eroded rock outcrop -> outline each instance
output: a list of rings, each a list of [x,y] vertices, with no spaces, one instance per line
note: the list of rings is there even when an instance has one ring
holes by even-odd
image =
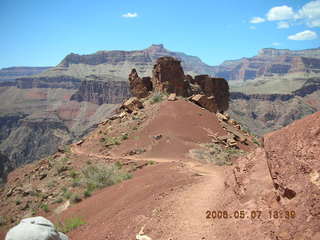
[[[214,78],[207,75],[197,75],[199,76],[195,76],[194,82],[199,85],[201,89],[206,96],[213,96],[215,101],[217,105],[217,109],[219,112],[223,112],[227,110],[229,106],[229,86],[226,80],[222,78]]]
[[[215,102],[215,100],[213,96],[208,97],[205,95],[197,94],[191,98],[191,101],[204,108],[211,112],[217,112],[217,106]]]
[[[136,69],[132,69],[131,73],[129,74],[129,78],[130,90],[133,96],[139,98],[143,98],[148,96],[150,91],[152,91],[152,85],[151,78],[149,77],[145,77],[141,78],[139,77],[137,72]]]
[[[207,75],[199,75],[194,78],[190,75],[185,75],[182,67],[180,61],[172,57],[166,56],[168,57],[160,57],[154,66],[152,74],[151,83],[149,78],[140,78],[134,68],[129,75],[130,89],[132,95],[139,98],[146,97],[151,90],[168,94],[174,94],[177,96],[188,97],[193,96],[189,100],[212,112],[223,112],[227,110],[229,106],[229,86],[226,80],[222,78],[214,78]]]
[[[180,61],[172,57],[160,57],[154,66],[152,73],[152,80],[153,86],[155,91],[169,93],[175,93],[179,96],[185,97],[189,96],[190,90],[189,82],[185,78],[184,72],[181,66]]]

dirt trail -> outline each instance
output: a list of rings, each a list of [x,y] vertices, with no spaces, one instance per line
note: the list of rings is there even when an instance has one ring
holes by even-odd
[[[211,165],[183,159],[179,161],[175,159],[159,158],[149,158],[145,159],[137,157],[126,157],[126,159],[141,161],[151,160],[161,164],[178,164],[183,165],[183,172],[191,175],[196,178],[196,182],[173,191],[160,202],[151,203],[151,207],[146,211],[153,214],[144,220],[137,228],[145,227],[145,234],[155,240],[166,240],[170,239],[175,240],[182,239],[186,240],[203,239],[216,239],[215,234],[215,227],[219,227],[206,218],[206,210],[214,210],[218,208],[219,203],[223,197],[225,176],[223,175],[225,167],[219,167]],[[99,154],[89,154],[81,150],[81,147],[76,146],[72,148],[72,153],[83,155],[88,155],[99,158],[104,159],[107,157]],[[135,209],[134,202],[127,207]],[[138,234],[139,230],[135,230],[134,234]],[[164,174],[162,178],[169,177]],[[113,155],[112,158],[120,158]],[[151,190],[153,194],[157,190]],[[76,234],[72,236],[82,237]]]
[[[206,219],[206,210],[217,210],[220,201],[223,196],[224,186],[224,177],[221,170],[217,168],[216,169],[204,168],[200,172],[198,167],[190,169],[203,174],[204,170],[206,170],[205,176],[201,177],[202,178],[198,183],[193,185],[185,190],[174,194],[168,200],[164,202],[162,206],[164,209],[165,214],[157,219],[159,222],[163,233],[161,237],[156,239],[170,239],[175,240],[182,239],[186,240],[203,239],[217,239],[215,228],[219,226],[213,223],[210,219]]]

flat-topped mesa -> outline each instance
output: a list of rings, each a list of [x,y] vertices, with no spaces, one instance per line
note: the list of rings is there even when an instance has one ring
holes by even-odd
[[[185,77],[183,69],[180,61],[172,57],[167,56],[165,57],[161,57],[157,59],[156,63],[153,68],[152,75],[152,80],[154,91],[168,93],[174,93],[178,96],[186,97],[190,95],[190,86],[188,81],[185,81]]]
[[[145,77],[141,78],[139,77],[137,72],[136,69],[132,69],[131,74],[130,72],[129,77],[130,91],[133,96],[139,98],[143,98],[148,96],[150,91],[153,89],[151,79],[150,77]]]

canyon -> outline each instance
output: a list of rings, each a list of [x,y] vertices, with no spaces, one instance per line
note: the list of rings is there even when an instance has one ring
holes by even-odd
[[[159,57],[166,56],[173,57],[180,61],[185,76],[177,75],[178,79],[183,78],[190,82],[190,89],[196,90],[193,85],[196,81],[206,91],[216,87],[207,85],[207,81],[211,82],[210,75],[218,79],[223,77],[230,82],[230,102],[223,101],[218,107],[222,112],[229,107],[228,113],[235,119],[254,134],[259,135],[275,130],[307,115],[320,110],[319,95],[319,49],[296,51],[272,49],[262,49],[256,57],[227,61],[219,66],[210,66],[202,62],[199,58],[182,53],[169,51],[161,44],[151,46],[143,50],[129,51],[101,51],[88,55],[68,54],[56,67],[32,68],[9,68],[1,70],[0,95],[1,104],[0,109],[0,150],[9,160],[13,168],[42,158],[55,152],[61,146],[76,141],[90,132],[104,119],[112,114],[123,101],[131,96],[128,76],[134,68],[136,73],[143,81],[147,81],[147,76],[152,76],[154,65]],[[224,97],[216,92],[216,100]]]

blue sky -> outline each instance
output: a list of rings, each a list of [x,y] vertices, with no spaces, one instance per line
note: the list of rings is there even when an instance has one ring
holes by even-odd
[[[200,57],[207,64],[216,65],[225,60],[254,56],[259,49],[268,47],[298,49],[320,47],[320,0],[227,0],[223,1],[209,0],[163,0],[159,1],[145,0],[45,0],[0,0],[0,27],[1,31],[0,44],[0,68],[12,66],[50,66],[58,64],[68,53],[90,54],[100,50],[133,50],[146,48],[152,44],[163,43],[166,48],[170,50],[183,52]]]

